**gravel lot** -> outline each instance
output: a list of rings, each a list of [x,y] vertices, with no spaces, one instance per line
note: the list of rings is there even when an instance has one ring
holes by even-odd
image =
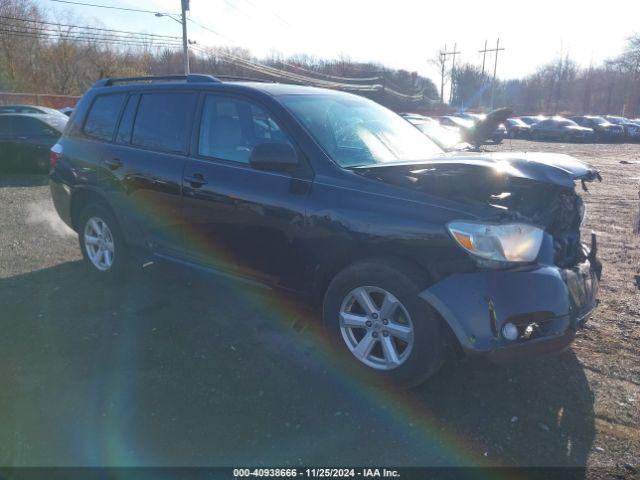
[[[640,255],[639,215],[640,145],[579,145],[509,141],[488,150],[535,150],[565,152],[599,166],[604,182],[588,186],[586,230],[596,230],[604,268],[599,307],[571,349],[557,357],[502,368],[470,360],[450,364],[428,384],[409,392],[392,392],[351,374],[342,359],[330,354],[312,313],[289,298],[182,272],[175,274],[155,265],[135,273],[126,284],[108,287],[91,282],[81,264],[76,235],[60,222],[50,201],[45,178],[34,176],[0,176],[0,315],[3,334],[0,338],[0,465],[56,466],[123,465],[367,465],[567,465],[585,467],[589,478],[605,476],[604,466],[623,477],[635,477],[640,467]]]

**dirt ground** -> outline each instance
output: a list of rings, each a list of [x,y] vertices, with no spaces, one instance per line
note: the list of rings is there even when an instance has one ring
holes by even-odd
[[[176,275],[151,266],[125,284],[108,287],[93,285],[82,266],[76,236],[59,221],[51,204],[45,178],[28,176],[0,176],[0,353],[0,465],[56,466],[225,465],[375,465],[380,466],[483,465],[570,466],[581,468],[587,478],[637,478],[640,466],[640,248],[639,219],[640,145],[586,145],[508,141],[489,150],[530,150],[568,153],[599,167],[604,182],[589,185],[585,231],[594,230],[599,238],[599,255],[603,263],[600,305],[569,351],[557,357],[500,367],[469,360],[452,363],[425,385],[408,392],[389,391],[352,376],[341,360],[331,357],[312,314],[293,301],[184,273]]]
[[[637,467],[640,463],[640,216],[640,146],[632,144],[572,144],[507,141],[502,145],[488,150],[523,150],[559,152],[569,154],[597,166],[603,177],[602,183],[589,184],[589,191],[582,194],[588,209],[583,234],[593,231],[598,235],[599,256],[603,263],[603,275],[600,292],[600,305],[572,347],[583,369],[593,396],[593,409],[595,437],[588,464],[594,466],[630,463]]]

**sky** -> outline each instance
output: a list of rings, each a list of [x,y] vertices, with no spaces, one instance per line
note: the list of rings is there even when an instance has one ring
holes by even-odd
[[[618,0],[607,2],[600,0],[457,0],[453,1],[401,0],[325,0],[321,2],[309,0],[191,0],[189,14],[192,19],[220,33],[223,38],[190,23],[189,38],[201,45],[233,45],[247,48],[259,58],[275,51],[285,55],[302,53],[328,59],[346,56],[353,60],[379,62],[389,67],[417,71],[439,84],[439,72],[431,61],[446,44],[449,49],[455,45],[461,53],[456,60],[482,65],[482,54],[478,53],[486,41],[493,47],[498,39],[504,49],[498,57],[497,76],[502,79],[519,78],[535,71],[538,66],[567,54],[581,65],[597,64],[606,58],[622,53],[626,39],[635,32],[640,33],[640,0]],[[181,36],[181,26],[167,18],[156,18],[153,14],[128,12],[55,3],[51,0],[36,0],[40,5],[61,15],[70,14],[77,20],[101,24],[108,28]],[[77,0],[85,2],[165,12],[180,12],[180,0]],[[487,68],[493,69],[494,56],[487,55]]]

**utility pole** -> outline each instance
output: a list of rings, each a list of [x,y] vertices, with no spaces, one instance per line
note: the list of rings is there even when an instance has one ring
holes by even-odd
[[[452,54],[451,80],[450,95],[449,103],[451,104],[453,100],[454,86],[455,77],[454,79],[455,60],[456,54],[457,54],[461,53],[456,50],[457,44],[458,43],[454,43],[454,46]]]
[[[440,96],[442,105],[444,102],[443,98],[444,90],[444,75],[446,60],[446,45],[445,43],[445,48],[440,53],[441,75],[441,94]]]
[[[443,49],[440,53],[441,79],[441,90],[440,95],[441,103],[445,104],[444,103],[444,81],[446,61],[447,56],[454,55],[454,62],[455,60],[455,55],[461,53],[456,50],[455,46],[458,44],[454,44],[454,49],[450,52],[447,51],[447,47],[445,43],[444,51]],[[453,64],[452,66],[452,75],[453,73]],[[452,76],[452,83],[453,81],[453,74]]]
[[[190,71],[189,60],[188,44],[187,31],[187,22],[186,13],[189,9],[189,0],[181,0],[181,21],[182,25],[183,47],[183,57],[184,71],[185,75],[189,75]]]
[[[495,52],[495,57],[493,77],[491,90],[491,94],[490,109],[492,110],[494,106],[495,85],[496,81],[497,64],[499,52],[506,49],[500,47],[499,40],[498,37],[495,49],[485,49],[485,54],[488,52]]]
[[[485,40],[484,49],[477,51],[483,54],[482,67],[481,81],[482,83],[481,87],[480,100],[481,105],[485,105],[486,100],[485,89],[485,83],[486,85],[485,73],[486,57],[488,50],[487,45],[489,41]]]
[[[189,62],[189,58],[188,45],[189,43],[187,35],[187,22],[186,13],[189,9],[189,0],[181,0],[181,17],[177,19],[177,16],[173,14],[157,12],[155,15],[157,18],[165,17],[169,18],[174,21],[181,24],[182,29],[183,51],[183,61],[184,71],[185,75],[189,75],[190,71]]]
[[[485,40],[484,49],[477,52],[482,53],[483,53],[482,70],[482,77],[484,82],[485,65],[487,49],[487,40]]]

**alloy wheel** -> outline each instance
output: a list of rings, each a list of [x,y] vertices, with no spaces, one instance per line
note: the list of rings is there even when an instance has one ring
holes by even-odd
[[[342,302],[339,321],[342,337],[352,354],[360,361],[370,367],[381,370],[390,370],[396,368],[405,362],[411,353],[414,341],[414,328],[410,315],[402,303],[391,293],[381,288],[372,286],[361,286],[349,292]]]
[[[91,217],[85,224],[83,241],[87,255],[92,264],[100,271],[107,271],[112,267],[115,253],[114,242],[112,233],[105,221],[98,217]]]

